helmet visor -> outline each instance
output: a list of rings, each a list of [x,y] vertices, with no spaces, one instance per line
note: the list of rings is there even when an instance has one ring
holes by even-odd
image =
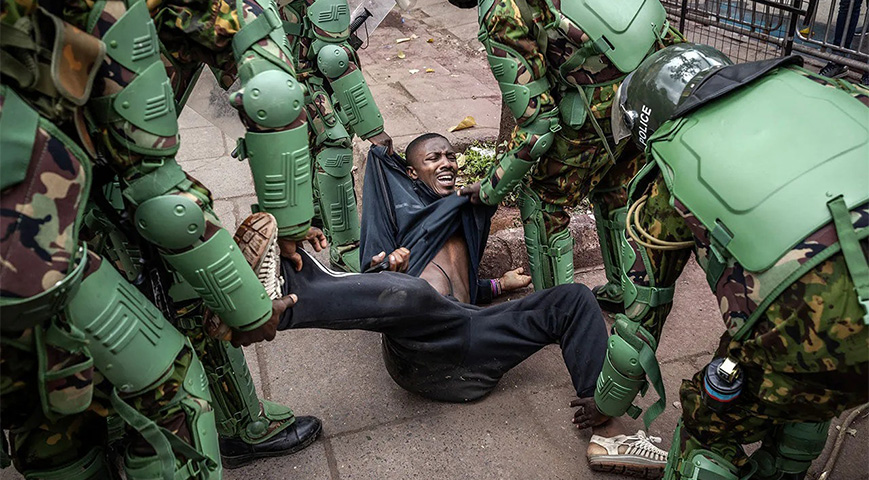
[[[415,7],[417,0],[395,0],[399,8],[403,11],[408,11]]]
[[[611,126],[614,142],[617,144],[631,135],[631,131],[625,120],[627,112],[625,106],[625,92],[633,74],[634,73],[630,73],[621,84],[618,89],[613,100],[611,111]]]

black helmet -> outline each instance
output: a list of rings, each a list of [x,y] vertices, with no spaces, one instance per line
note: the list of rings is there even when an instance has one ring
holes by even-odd
[[[616,142],[630,135],[639,148],[645,149],[646,141],[659,126],[669,120],[682,99],[699,84],[701,80],[713,71],[732,64],[731,60],[723,53],[709,46],[689,43],[680,43],[660,50],[647,57],[621,84],[614,100],[612,111],[612,123],[613,135]]]

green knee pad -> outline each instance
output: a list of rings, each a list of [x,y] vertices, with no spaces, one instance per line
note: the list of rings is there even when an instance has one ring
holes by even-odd
[[[205,341],[205,352],[201,353],[212,394],[212,404],[215,413],[217,429],[221,436],[238,437],[249,443],[256,443],[269,439],[293,423],[294,419],[292,410],[287,407],[258,398],[242,349],[233,347],[229,343],[208,337]]]
[[[196,356],[192,355],[181,389],[172,402],[173,406],[179,404],[186,417],[186,425],[192,441],[192,445],[185,442],[167,430],[163,429],[144,417],[137,417],[123,407],[118,412],[151,443],[153,436],[162,436],[176,453],[173,459],[170,452],[158,450],[157,455],[145,457],[137,456],[129,450],[125,453],[124,466],[126,475],[129,480],[153,480],[165,478],[168,472],[167,466],[174,464],[174,470],[170,478],[179,480],[190,479],[220,479],[222,474],[218,436],[215,426],[215,411],[209,406],[210,398],[208,387],[208,381],[201,363]],[[118,406],[115,398],[112,402]]]
[[[326,147],[316,157],[317,166],[316,185],[319,200],[321,216],[330,245],[330,250],[333,262],[344,265],[356,272],[359,272],[358,244],[360,237],[360,230],[355,193],[351,173],[353,165],[353,154],[351,148]]]
[[[111,472],[107,463],[103,449],[96,447],[92,449],[80,459],[63,467],[57,467],[52,469],[40,470],[30,470],[21,472],[26,480],[100,480],[116,478]]]
[[[808,470],[813,460],[821,454],[826,444],[830,421],[807,423],[789,423],[778,428],[763,441],[763,446],[751,456],[751,460],[757,465],[757,471],[753,478],[761,480],[777,480],[784,474],[799,474]]]
[[[574,270],[573,265],[573,240],[568,229],[555,233],[552,237],[547,236],[543,216],[543,211],[556,211],[558,207],[544,204],[537,195],[527,187],[523,187],[520,192],[518,202],[523,223],[526,247],[528,254],[532,280],[535,290],[539,290],[552,287],[556,285],[573,283]]]
[[[626,207],[615,209],[604,213],[600,197],[592,196],[591,200],[593,204],[596,229],[603,259],[607,284],[595,292],[596,296],[610,303],[622,303],[623,297],[621,274],[620,236],[625,227]]]
[[[740,480],[738,469],[720,455],[705,449],[693,449],[684,453],[681,448],[681,433],[684,424],[680,418],[673,436],[671,448],[668,454],[668,460],[662,480]]]

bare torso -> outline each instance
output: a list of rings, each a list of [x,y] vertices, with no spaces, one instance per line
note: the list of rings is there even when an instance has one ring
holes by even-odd
[[[448,239],[440,250],[425,268],[420,276],[435,288],[442,295],[451,295],[461,302],[470,303],[469,267],[470,261],[466,242],[462,233],[457,233]]]

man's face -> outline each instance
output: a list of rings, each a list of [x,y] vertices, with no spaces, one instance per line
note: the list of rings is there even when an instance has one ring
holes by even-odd
[[[451,144],[445,139],[436,137],[427,140],[408,157],[407,175],[413,179],[418,179],[430,187],[438,196],[446,196],[454,193],[458,168],[457,156]]]

